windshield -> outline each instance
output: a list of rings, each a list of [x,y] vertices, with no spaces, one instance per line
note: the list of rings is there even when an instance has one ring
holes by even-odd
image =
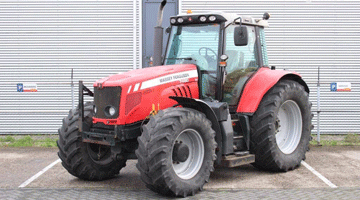
[[[186,63],[192,63],[198,65],[201,70],[212,70],[216,71],[218,54],[220,25],[218,24],[193,24],[195,25],[177,26],[173,26],[172,28],[165,60],[166,65]]]

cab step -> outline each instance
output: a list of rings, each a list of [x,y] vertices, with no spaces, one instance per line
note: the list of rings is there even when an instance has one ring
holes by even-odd
[[[248,164],[255,162],[255,155],[253,154],[249,154],[249,152],[247,151],[242,151],[238,152],[234,152],[236,153],[233,155],[224,156],[222,160],[222,161],[221,165],[225,167],[235,167],[243,165]]]

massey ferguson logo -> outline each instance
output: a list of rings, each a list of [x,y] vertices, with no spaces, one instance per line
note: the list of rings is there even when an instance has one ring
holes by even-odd
[[[178,79],[186,78],[190,76],[187,72],[186,74],[183,74],[171,76],[163,78],[160,79],[160,83],[169,82],[174,80],[174,81]]]

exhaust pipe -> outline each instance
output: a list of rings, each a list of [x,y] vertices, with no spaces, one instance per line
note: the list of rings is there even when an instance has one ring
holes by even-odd
[[[166,5],[167,1],[165,0],[163,0],[159,8],[157,19],[157,24],[154,28],[154,50],[153,61],[153,65],[156,66],[162,65],[162,56],[163,38],[163,26],[162,28],[163,14],[164,6]]]

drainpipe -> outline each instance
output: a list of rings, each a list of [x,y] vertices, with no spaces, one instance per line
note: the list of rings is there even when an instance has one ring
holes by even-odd
[[[154,50],[153,61],[153,65],[156,66],[162,65],[162,56],[163,38],[163,26],[162,28],[163,14],[164,6],[166,5],[167,1],[165,0],[163,0],[159,8],[157,19],[157,24],[154,28]]]

